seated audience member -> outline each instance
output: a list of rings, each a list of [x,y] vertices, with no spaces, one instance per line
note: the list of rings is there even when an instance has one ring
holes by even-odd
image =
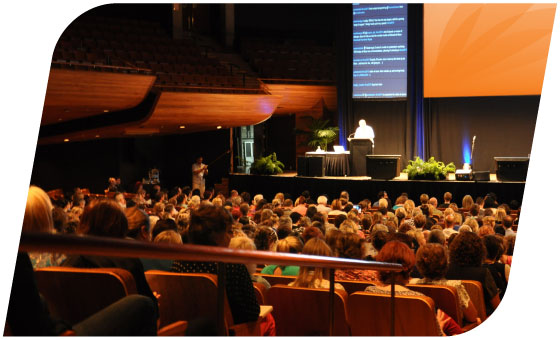
[[[298,254],[302,252],[303,246],[303,242],[298,238],[294,236],[288,236],[278,242],[277,252],[282,253],[287,253]],[[268,265],[263,268],[261,272],[262,274],[273,275],[296,276],[299,272],[299,266],[290,265],[286,266],[272,265]]]
[[[474,201],[471,195],[465,195],[462,200],[462,209],[469,211],[474,205]]]
[[[405,286],[409,283],[410,277],[410,273],[415,264],[415,256],[413,251],[405,244],[397,240],[393,240],[385,244],[377,256],[376,261],[401,264],[405,268],[400,272],[394,273],[395,283],[395,295],[400,296],[424,296],[423,294],[409,289]],[[378,279],[375,285],[369,286],[364,290],[367,292],[390,295],[391,293],[391,272],[380,270],[378,273]],[[438,310],[434,318],[436,318],[439,328],[440,335],[449,335],[461,333],[461,329],[450,317],[445,315],[442,311]]]
[[[236,249],[253,250],[257,250],[253,240],[245,236],[241,236],[239,237],[233,237],[230,242],[229,248]],[[271,287],[270,283],[263,277],[254,275],[257,269],[257,265],[254,263],[245,264],[245,265],[250,275],[253,282],[257,282],[263,284],[267,289]]]
[[[34,232],[55,233],[53,218],[53,208],[49,196],[41,188],[31,185],[28,190],[28,196],[25,209],[22,230],[25,232]],[[51,266],[59,266],[66,258],[66,256],[61,254],[54,254],[45,252],[41,253],[33,252],[29,254],[34,269]]]
[[[325,236],[325,240],[331,249],[333,253],[333,256],[338,257],[339,257],[339,253],[338,252],[342,247],[342,238],[344,237],[344,233],[338,229],[334,228],[334,229],[327,231],[326,235]]]
[[[133,239],[144,241],[149,241],[151,240],[149,216],[142,210],[141,210],[136,207],[132,207],[130,208],[126,208],[124,212],[128,222],[128,230],[126,236]]]
[[[166,259],[146,258],[140,258],[144,268],[144,271],[153,270],[171,271],[173,260]],[[156,238],[153,241],[153,243],[174,244],[183,244],[182,237],[177,231],[173,230],[165,230],[158,234]]]
[[[278,241],[277,235],[273,228],[266,226],[257,226],[253,239],[257,250],[266,251],[270,251],[275,252],[277,247]]]
[[[444,199],[444,203],[441,204],[437,207],[440,208],[448,208],[451,203],[452,198],[452,194],[449,192],[445,192],[443,197]]]
[[[447,279],[466,280],[474,280],[478,281],[482,284],[484,293],[487,315],[491,315],[500,303],[500,298],[498,289],[490,271],[482,265],[486,252],[484,244],[481,238],[474,233],[465,232],[459,233],[449,245],[449,259],[450,265],[446,276]]]
[[[279,217],[277,232],[278,239],[281,240],[292,234],[292,221],[290,217],[286,216]]]
[[[436,243],[440,244],[443,246],[447,245],[446,244],[446,240],[445,235],[441,229],[432,229],[429,234],[428,238],[427,239],[427,243]]]
[[[497,235],[487,235],[482,238],[486,249],[486,255],[482,266],[489,269],[493,277],[499,291],[500,299],[503,299],[506,290],[509,277],[510,266],[499,261],[505,251],[504,242],[502,237]]]
[[[212,206],[207,206],[193,212],[191,216],[191,224],[188,230],[188,235],[189,243],[193,244],[223,247],[228,248],[232,237],[232,219],[230,214],[223,208]],[[231,310],[234,322],[236,324],[257,320],[259,316],[260,310],[254,291],[251,277],[245,265],[241,264],[232,264],[226,263],[225,283],[226,293]],[[217,274],[217,266],[215,262],[207,262],[181,261],[173,262],[172,271],[176,272],[195,273],[208,273]]]
[[[371,258],[367,258],[365,259],[372,260],[376,260],[376,257],[379,252],[389,239],[389,234],[386,227],[385,230],[379,229],[375,230],[375,226],[373,231],[372,232],[372,236],[373,234],[371,241],[373,247],[375,251],[371,256]]]
[[[347,212],[343,211],[343,206],[340,199],[334,199],[331,204],[331,210],[329,213],[329,215],[346,215],[346,213]]]
[[[326,196],[319,196],[317,199],[317,205],[316,207],[318,212],[327,213],[327,214],[332,210],[329,206],[328,208],[328,200]]]
[[[303,242],[305,243],[312,238],[319,238],[323,240],[325,239],[325,236],[320,229],[314,226],[307,226],[309,227],[305,227],[301,235]]]
[[[512,262],[512,257],[515,244],[516,237],[516,233],[512,235],[507,236],[504,238],[505,246],[505,253],[501,258],[501,262],[503,263],[511,266]]]
[[[475,322],[479,323],[482,321],[477,317],[478,313],[467,292],[460,280],[447,280],[445,277],[448,267],[448,255],[445,247],[437,243],[429,243],[419,248],[416,254],[416,265],[420,273],[424,277],[421,279],[412,279],[409,283],[416,284],[428,284],[441,285],[455,287],[457,291],[458,303],[463,313],[464,319],[468,322]]]
[[[503,220],[503,226],[505,229],[505,236],[515,235],[515,232],[512,227],[513,227],[513,222],[514,222],[512,217],[508,215],[509,216],[505,216]]]
[[[128,230],[128,222],[124,213],[117,202],[113,200],[100,200],[91,202],[88,207],[84,212],[80,229],[80,233],[86,234],[92,236],[110,237],[124,239]],[[136,283],[138,294],[150,297],[157,306],[157,300],[149,286],[144,273],[144,268],[141,262],[138,258],[129,258],[81,255],[69,255],[67,259],[62,263],[62,266],[81,268],[99,268],[114,267],[128,270],[134,278]]]
[[[166,230],[173,230],[178,232],[178,228],[177,225],[174,220],[170,219],[161,219],[156,222],[156,223],[152,229],[151,234],[151,240],[155,239],[158,235],[160,233]]]
[[[339,229],[341,225],[347,218],[347,216],[345,215],[339,214],[341,215],[337,215],[334,220],[334,226],[338,229]]]
[[[289,283],[289,286],[313,288],[329,288],[330,284],[328,279],[329,275],[329,269],[327,268],[302,266],[300,268],[298,276],[294,282]],[[302,254],[321,256],[332,256],[333,254],[329,246],[321,239],[314,237],[307,241],[303,247]],[[335,283],[335,289],[344,290],[344,287],[338,283]]]
[[[364,240],[354,233],[343,233],[339,247],[336,252],[340,258],[356,259],[359,260],[363,258],[363,246]],[[345,269],[337,269],[335,272],[335,280],[357,280],[374,281],[376,277],[376,272],[373,270],[347,268]]]

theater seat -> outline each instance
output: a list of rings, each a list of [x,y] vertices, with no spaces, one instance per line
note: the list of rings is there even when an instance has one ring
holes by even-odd
[[[323,289],[304,288],[296,287],[291,287],[284,285],[274,285],[267,292],[267,302],[273,306],[273,314],[276,324],[276,334],[279,336],[329,336],[329,316],[328,312],[329,300],[329,289]],[[335,312],[334,321],[334,336],[346,336],[350,335],[348,325],[346,321],[346,300],[347,296],[346,292],[335,290],[335,299],[334,308]]]
[[[136,284],[132,275],[129,271],[119,268],[100,268],[90,269],[63,267],[48,267],[35,270],[35,275],[39,291],[45,299],[49,307],[50,313],[54,316],[73,324],[81,321],[93,314],[128,295],[137,293]]]
[[[217,316],[218,287],[217,276],[213,274],[199,273],[195,274],[185,273],[175,273],[153,270],[145,271],[146,278],[151,288],[161,294],[160,301],[160,322],[162,326],[181,320],[190,320],[196,318],[206,318],[210,320],[215,320]],[[261,315],[258,321],[234,325],[227,298],[225,296],[224,307],[224,326],[229,335],[245,336],[250,335],[256,336],[260,335],[260,323],[266,314],[270,313],[271,309],[261,305]]]
[[[456,288],[454,287],[440,285],[418,284],[408,284],[406,287],[412,290],[420,292],[427,296],[431,297],[434,301],[436,308],[443,310],[446,314],[452,318],[462,327],[463,325],[463,319],[462,312],[458,303],[458,294]]]
[[[479,281],[471,280],[461,280],[461,281],[474,305],[478,313],[478,317],[483,321],[487,319],[486,310],[486,305],[485,305],[483,289],[482,285]]]
[[[284,284],[286,285],[294,281],[298,277],[296,276],[292,276],[274,275],[270,275],[258,273],[253,274],[259,276],[260,276],[267,280],[270,284],[272,286],[276,285],[277,284]]]
[[[390,297],[389,295],[366,292],[354,292],[348,299],[348,321],[352,336],[390,336],[391,332]],[[397,296],[395,299],[395,336],[435,336],[439,335],[435,317],[435,303],[430,297],[424,296]]]

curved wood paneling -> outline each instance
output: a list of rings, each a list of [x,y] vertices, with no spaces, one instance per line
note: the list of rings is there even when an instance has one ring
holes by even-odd
[[[337,93],[336,86],[322,85],[302,85],[280,84],[265,84],[272,95],[282,96],[282,100],[274,114],[291,114],[307,110],[315,106],[323,100],[326,107],[331,111],[335,111],[337,107]]]
[[[62,143],[66,138],[72,141],[81,141],[99,138],[116,138],[185,133],[213,130],[219,126],[226,128],[257,124],[269,118],[275,110],[281,100],[281,96],[267,95],[222,94],[204,93],[174,92],[162,92],[153,113],[144,122],[136,122],[83,131],[62,135],[43,138],[39,139],[39,144]]]
[[[157,78],[153,75],[149,75],[72,70],[51,68],[46,94],[41,125],[46,125],[105,113],[105,110],[114,111],[128,109],[136,106],[144,99]]]

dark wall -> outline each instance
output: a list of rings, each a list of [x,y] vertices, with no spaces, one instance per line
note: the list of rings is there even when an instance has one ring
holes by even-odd
[[[472,138],[476,135],[474,155],[474,170],[487,170],[495,172],[494,156],[521,156],[525,157],[530,154],[539,104],[540,96],[514,96],[512,97],[480,97],[458,98],[442,98],[426,99],[425,110],[427,117],[427,136],[429,155],[447,163],[453,161],[457,167],[461,167],[464,161],[464,150],[470,154]]]
[[[296,168],[296,141],[294,132],[295,126],[295,115],[284,115],[274,116],[274,115],[264,123],[265,127],[266,141],[266,147],[264,151],[265,155],[271,154],[273,152],[277,153],[277,157],[285,166],[285,170],[290,170],[294,171]]]
[[[37,147],[32,174],[31,183],[39,186],[46,190],[58,188],[69,191],[74,187],[86,187],[95,193],[101,193],[108,185],[107,181],[109,177],[120,177],[126,189],[130,190],[135,182],[148,177],[148,170],[156,166],[160,171],[160,179],[164,187],[191,185],[191,167],[198,155],[203,155],[206,165],[229,150],[229,129],[210,132],[154,137],[113,139],[40,146]],[[229,155],[224,155],[209,167],[209,172],[206,182],[207,188],[221,181],[221,177],[227,177],[229,170]]]

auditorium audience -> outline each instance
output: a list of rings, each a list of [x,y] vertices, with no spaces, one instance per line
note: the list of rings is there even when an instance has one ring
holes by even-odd
[[[347,192],[341,192],[340,197],[333,200],[329,208],[326,195],[318,196],[316,205],[307,190],[301,193],[294,208],[289,194],[276,193],[271,205],[261,193],[253,197],[247,192],[238,195],[234,189],[227,199],[219,192],[210,203],[212,192],[205,193],[203,203],[197,195],[191,196],[190,187],[185,190],[173,187],[168,201],[165,188],[156,190],[153,204],[147,201],[141,202],[137,197],[126,202],[123,194],[117,192],[113,199],[92,200],[83,210],[79,206],[65,205],[63,200],[59,200],[55,209],[45,192],[36,199],[31,186],[28,203],[36,201],[49,214],[44,214],[46,222],[34,222],[31,229],[26,229],[27,209],[24,230],[38,229],[47,232],[73,232],[72,225],[77,226],[77,233],[107,237],[126,238],[147,242],[186,243],[268,251],[382,261],[399,261],[407,266],[407,270],[399,274],[398,294],[402,294],[411,275],[422,278],[411,282],[452,285],[457,289],[466,322],[476,322],[476,314],[460,280],[465,279],[477,280],[482,283],[488,316],[495,310],[506,289],[515,238],[515,215],[509,215],[509,207],[505,203],[499,206],[492,192],[474,203],[470,194],[463,197],[461,210],[451,201],[452,193],[446,193],[441,208],[437,209],[437,198],[421,194],[418,208],[405,192],[395,200],[394,215],[388,208],[388,194],[382,190],[373,206],[367,198],[360,201],[360,211],[354,209]],[[89,267],[112,266],[130,270],[136,280],[139,292],[156,304],[157,300],[147,284],[143,272],[150,269],[169,270],[179,272],[200,272],[217,273],[216,263],[144,259],[115,259],[103,257],[70,255],[63,264],[67,266]],[[226,290],[235,323],[255,320],[259,310],[251,283],[263,279],[254,275],[256,265],[226,264]],[[303,287],[328,287],[328,269],[294,266],[267,265],[262,270],[262,274],[298,276],[292,285]],[[370,270],[344,269],[335,271],[336,280],[382,280],[369,290],[384,291],[383,274]],[[443,324],[444,332],[458,332],[445,316],[439,313],[439,321],[446,320]],[[34,266],[57,265],[56,260],[33,260],[35,255],[31,254]],[[88,199],[78,188],[73,196],[79,201]],[[40,210],[35,210],[33,216],[41,216]],[[399,248],[399,244],[404,244],[408,251]],[[413,260],[408,259],[407,253],[412,253]],[[48,258],[53,258],[52,254],[43,254]],[[336,289],[344,289],[337,283]],[[463,211],[466,217],[463,224]]]

